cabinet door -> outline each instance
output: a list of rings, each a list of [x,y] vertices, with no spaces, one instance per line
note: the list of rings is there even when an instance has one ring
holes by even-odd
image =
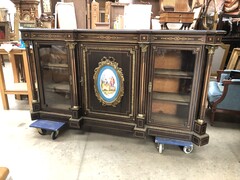
[[[82,46],[83,64],[84,70],[83,75],[85,83],[84,86],[84,98],[85,116],[92,117],[99,117],[107,119],[112,119],[122,121],[128,121],[132,122],[134,118],[134,102],[136,95],[135,89],[136,77],[136,50],[135,46],[128,45],[124,46],[119,46],[114,43],[109,44],[85,44]]]
[[[47,110],[49,109],[57,111],[68,111],[71,106],[70,90],[69,77],[69,65],[66,48],[65,44],[44,44],[42,43],[38,45],[38,53],[39,61],[36,61],[38,69],[39,86],[40,92],[39,90],[41,105],[42,109]]]
[[[165,47],[155,47],[152,53],[153,58],[152,73],[150,77],[149,89],[150,99],[150,111],[148,121],[149,124],[154,124],[155,126],[166,127],[173,127],[186,129],[190,129],[192,120],[196,115],[195,111],[197,104],[196,99],[198,92],[198,84],[194,79],[196,72],[197,65],[196,60],[196,54],[193,48],[189,47],[184,48],[176,46],[177,47],[172,46],[171,48]]]

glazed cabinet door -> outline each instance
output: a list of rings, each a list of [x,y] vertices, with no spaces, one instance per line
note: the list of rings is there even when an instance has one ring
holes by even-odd
[[[137,50],[136,46],[126,45],[117,45],[115,42],[107,44],[102,43],[96,44],[83,44],[80,51],[83,62],[82,66],[83,68],[82,74],[83,84],[84,113],[85,119],[92,117],[97,117],[103,119],[115,120],[114,122],[120,121],[133,122],[134,120],[134,114],[135,108],[134,103],[136,103],[136,76],[137,70],[136,66],[137,56]]]
[[[38,59],[36,62],[38,81],[38,86],[41,105],[41,109],[46,111],[61,112],[69,112],[71,105],[70,85],[69,80],[70,76],[69,69],[69,62],[67,54],[67,49],[65,43],[53,43],[37,43],[37,55]]]
[[[198,73],[200,66],[202,62],[198,59],[200,50],[197,48],[181,45],[183,46],[172,46],[154,46],[151,53],[153,62],[152,61],[152,66],[149,84],[149,113],[148,124],[161,127],[167,127],[175,129],[181,129],[186,130],[191,128],[193,120],[196,118],[196,109],[198,105],[199,97],[198,99],[199,87],[200,82],[198,82],[200,77]]]

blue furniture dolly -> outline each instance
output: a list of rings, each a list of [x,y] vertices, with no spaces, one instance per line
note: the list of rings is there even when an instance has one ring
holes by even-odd
[[[155,137],[155,143],[158,143],[158,147],[159,153],[162,153],[164,149],[164,144],[168,144],[173,145],[181,146],[183,147],[183,151],[187,154],[191,153],[193,150],[193,144],[192,142],[179,140],[171,139],[167,138]]]
[[[30,123],[30,127],[38,128],[37,129],[40,135],[46,135],[48,130],[49,131],[51,132],[51,137],[54,141],[56,139],[59,133],[59,130],[67,123],[54,121],[46,120],[39,119],[37,120],[31,124]]]

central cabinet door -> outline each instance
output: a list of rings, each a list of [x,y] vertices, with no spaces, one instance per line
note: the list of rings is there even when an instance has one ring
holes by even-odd
[[[200,65],[201,61],[197,61],[198,54],[200,50],[196,48],[180,46],[174,46],[169,47],[161,46],[155,46],[152,51],[152,55],[153,59],[149,87],[149,107],[150,109],[149,113],[148,124],[161,127],[168,127],[178,129],[190,129],[193,121],[196,117],[196,110],[199,99],[198,100],[199,84],[199,76],[196,72],[200,72],[195,69],[200,68],[199,63]]]
[[[84,80],[84,91],[83,95],[84,103],[84,117],[95,117],[117,121],[121,121],[132,122],[135,120],[134,116],[135,108],[134,104],[137,103],[136,99],[137,93],[135,88],[137,83],[136,76],[137,54],[137,50],[136,46],[126,45],[114,45],[117,43],[109,43],[103,44],[85,44],[81,47],[81,51],[83,60],[83,69],[82,77]]]

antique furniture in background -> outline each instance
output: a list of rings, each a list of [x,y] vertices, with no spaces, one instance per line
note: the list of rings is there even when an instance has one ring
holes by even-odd
[[[16,10],[16,14],[19,14],[19,19],[20,27],[36,27],[36,18],[37,18],[39,14],[38,15],[38,10],[39,0],[10,0],[15,4]]]
[[[212,113],[210,122],[212,126],[214,121],[216,111],[221,111],[232,112],[240,114],[240,102],[239,104],[240,92],[240,48],[234,48],[231,54],[229,61],[225,70],[221,70],[221,69],[217,71],[217,79],[216,81],[212,81],[209,83],[208,98],[208,107],[210,107],[212,112]]]
[[[4,22],[0,22],[0,45],[2,42],[6,42],[10,40],[10,32],[11,30],[10,26],[10,22],[6,21]]]
[[[93,0],[91,4],[91,29],[95,29],[96,28],[96,24],[94,23],[100,22],[99,19],[100,14],[99,13],[99,3],[94,0]]]
[[[228,44],[230,45],[229,52],[227,58],[226,65],[227,65],[231,55],[232,55],[233,49],[238,48],[240,48],[240,1],[238,0],[226,0],[225,2],[224,9],[223,13],[219,22],[219,29],[227,31],[227,35],[223,37],[223,43]]]
[[[215,117],[215,113],[218,112],[222,112],[235,113],[240,114],[240,101],[239,103],[240,95],[240,70],[236,70],[226,69],[228,70],[220,71],[218,75],[217,81],[212,81],[209,83],[208,100],[208,105],[211,109],[211,115],[210,124],[213,125]]]
[[[40,0],[41,12],[42,13],[52,16],[50,15],[53,15],[55,8],[55,4],[57,4],[52,1],[54,0]]]
[[[8,21],[8,9],[0,7],[0,22],[7,21]]]
[[[54,16],[49,15],[44,13],[42,13],[40,17],[36,19],[37,27],[46,28],[54,28],[55,25],[54,20]]]
[[[15,4],[16,10],[16,12],[14,16],[14,34],[15,34],[13,39],[16,41],[19,41],[20,37],[19,30],[20,27],[36,27],[36,18],[38,18],[38,10],[39,0],[10,0]]]
[[[240,48],[234,48],[230,57],[229,61],[227,65],[227,69],[229,69],[240,70]]]
[[[217,75],[217,71],[222,70],[224,70],[226,67],[225,66],[227,58],[228,53],[230,46],[231,45],[222,43],[221,45],[216,48],[213,58],[212,66],[211,71],[211,75],[212,77],[216,77]]]
[[[169,29],[168,26],[169,23],[178,23],[182,24],[181,29],[189,29],[190,26],[193,22],[194,17],[194,13],[191,10],[188,0],[180,0],[182,1],[176,0],[173,7],[170,8],[173,8],[169,10],[168,8],[163,5],[164,1],[165,0],[159,0],[160,6],[160,23],[162,24],[162,28],[165,29]]]
[[[31,81],[29,63],[27,57],[26,49],[22,48],[16,48],[16,47],[11,49],[8,53],[5,49],[1,48],[0,49],[0,60],[3,61],[2,55],[8,55],[9,59],[9,61],[12,67],[13,79],[14,82],[9,82],[9,77],[7,82],[6,78],[5,78],[3,69],[2,64],[3,62],[1,63],[0,68],[0,84],[1,84],[0,88],[3,106],[4,109],[7,110],[9,109],[8,97],[7,96],[8,94],[12,94],[17,95],[17,96],[19,100],[20,98],[18,95],[27,95],[30,107],[31,110],[32,106],[32,89],[30,81]],[[24,62],[18,62],[16,56],[21,56],[22,58],[20,59]],[[21,81],[20,74],[20,73],[24,73],[24,76],[23,81]],[[23,69],[19,69],[18,65],[21,65],[19,64],[23,64]],[[12,46],[11,44],[8,45]]]
[[[122,16],[123,18],[124,14],[124,7],[129,4],[125,3],[111,3],[110,10],[110,28],[113,29],[114,29],[114,23],[117,19],[117,17]]]
[[[67,122],[71,128],[82,128],[89,127],[107,132],[122,132],[143,138],[147,136],[158,136],[175,139],[191,141],[200,146],[207,144],[209,139],[208,135],[195,129],[196,122],[204,121],[205,115],[205,108],[211,63],[215,47],[219,45],[224,31],[171,31],[165,30],[159,31],[147,30],[143,31],[131,30],[83,30],[21,29],[22,37],[28,48],[33,45],[34,61],[30,69],[36,68],[36,72],[31,72],[36,74],[37,83],[34,83],[33,94],[33,108],[31,115],[33,120],[39,118]]]
[[[55,7],[55,28],[66,29],[77,29],[77,25],[75,11],[74,3],[70,2],[68,3],[62,2],[58,2]],[[69,13],[66,13],[67,12]]]

